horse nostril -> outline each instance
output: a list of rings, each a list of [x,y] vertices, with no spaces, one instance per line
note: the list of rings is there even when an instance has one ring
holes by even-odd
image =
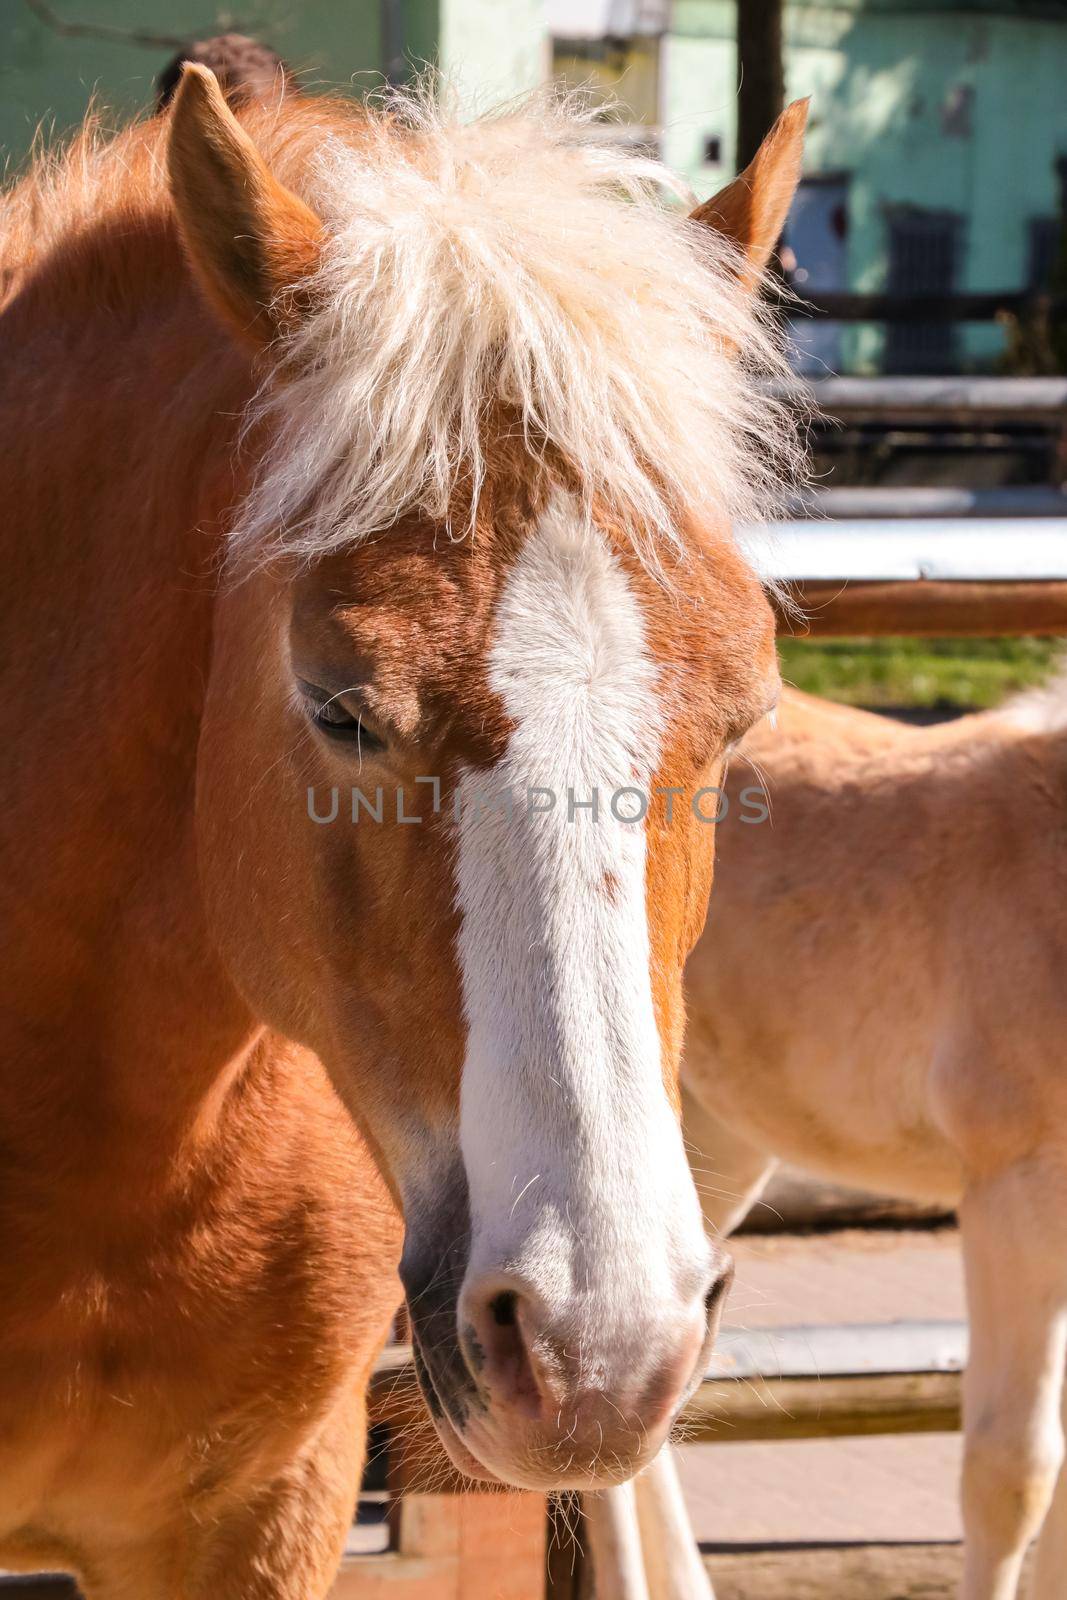
[[[474,1377],[496,1400],[515,1407],[529,1417],[536,1417],[549,1402],[545,1397],[549,1377],[545,1353],[537,1349],[538,1312],[536,1302],[520,1290],[500,1287],[498,1278],[496,1284],[474,1285],[465,1292],[460,1319],[465,1328],[460,1348]]]
[[[510,1327],[515,1325],[517,1319],[516,1314],[517,1296],[514,1292],[506,1291],[497,1295],[490,1301],[489,1308],[495,1324],[501,1327]]]

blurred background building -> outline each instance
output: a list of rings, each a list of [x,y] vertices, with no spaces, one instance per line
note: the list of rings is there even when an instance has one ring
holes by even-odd
[[[8,0],[0,11],[0,146],[16,166],[25,156],[39,122],[63,130],[77,124],[94,94],[119,118],[151,102],[154,75],[182,41],[237,27],[274,45],[307,81],[364,91],[432,60],[486,103],[555,78],[593,90],[620,137],[657,149],[704,196],[737,170],[739,17],[778,12],[785,97],[813,96],[804,178],[786,237],[794,284],[800,295],[1009,296],[1049,286],[1060,250],[1062,169],[1067,156],[1067,0],[834,0],[430,0],[247,0],[238,13],[200,0]],[[797,322],[798,363],[812,370],[918,372],[997,369],[1011,337],[1010,319]]]

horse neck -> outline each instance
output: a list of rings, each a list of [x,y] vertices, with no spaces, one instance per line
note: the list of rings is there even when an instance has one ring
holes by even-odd
[[[231,467],[235,427],[252,382],[247,364],[211,323],[184,278],[174,242],[148,230],[142,287],[127,241],[120,309],[99,276],[86,297],[85,268],[44,295],[38,282],[0,318],[0,483],[11,544],[5,552],[7,609],[2,625],[11,650],[0,707],[0,741],[15,757],[11,794],[0,821],[0,875],[18,937],[8,973],[11,1033],[0,1083],[0,1121],[22,1150],[61,1148],[65,1159],[121,1168],[124,1158],[160,1162],[212,1120],[225,1076],[238,1070],[258,1035],[206,936],[196,874],[194,802],[199,720],[210,667],[220,512],[235,496]]]

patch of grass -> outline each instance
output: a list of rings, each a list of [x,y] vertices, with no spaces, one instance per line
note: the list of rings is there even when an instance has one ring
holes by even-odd
[[[872,706],[895,706],[985,708],[995,705],[1015,692],[1042,682],[1050,671],[1064,641],[1051,638],[959,639],[938,640],[899,638],[805,640],[780,637],[779,650],[783,679],[801,689],[842,703]]]

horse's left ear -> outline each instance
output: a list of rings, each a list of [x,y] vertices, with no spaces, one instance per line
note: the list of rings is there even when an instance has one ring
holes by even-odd
[[[804,135],[810,100],[796,100],[780,115],[749,165],[734,181],[691,213],[691,220],[710,226],[736,243],[743,253],[742,277],[749,287],[754,287],[768,263],[782,231],[800,176]]]
[[[299,291],[318,263],[323,225],[306,204],[277,181],[226,102],[213,72],[190,62],[185,67],[172,109],[168,156],[170,185],[182,237],[194,271],[210,302],[239,338],[261,349],[285,331],[300,316]]]

